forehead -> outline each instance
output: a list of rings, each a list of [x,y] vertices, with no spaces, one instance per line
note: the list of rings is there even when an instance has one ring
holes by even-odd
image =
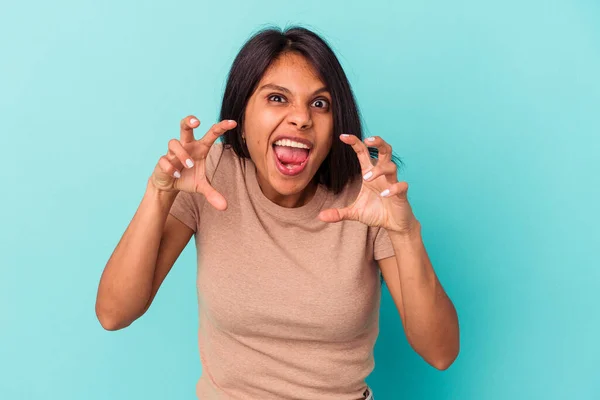
[[[297,89],[304,87],[311,89],[324,86],[324,83],[311,63],[303,56],[297,53],[289,52],[281,55],[273,62],[265,72],[261,80],[261,84],[271,83],[289,87],[290,90]]]

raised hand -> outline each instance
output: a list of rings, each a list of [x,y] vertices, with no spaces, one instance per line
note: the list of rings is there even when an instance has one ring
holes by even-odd
[[[169,140],[167,153],[160,158],[150,179],[155,188],[162,191],[180,191],[203,194],[211,205],[219,210],[227,209],[227,203],[224,197],[212,187],[206,176],[206,168],[205,161],[211,147],[219,136],[232,129],[238,124],[233,120],[225,120],[213,125],[201,139],[195,140],[193,130],[199,127],[200,121],[192,115],[181,120],[180,139]]]
[[[404,233],[409,233],[417,223],[407,198],[408,184],[397,180],[397,166],[391,161],[392,147],[379,137],[373,137],[365,139],[365,143],[361,142],[355,135],[341,135],[340,139],[345,143],[352,146],[356,153],[360,163],[363,176],[362,186],[359,194],[352,204],[345,208],[324,210],[319,214],[320,219],[326,222],[338,222],[344,220],[352,220],[359,221],[370,226],[379,226],[395,232]],[[371,147],[376,147],[379,152],[379,159],[374,167],[366,143]]]

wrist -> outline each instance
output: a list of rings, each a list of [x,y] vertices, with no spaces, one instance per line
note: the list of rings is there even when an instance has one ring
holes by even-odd
[[[156,201],[162,205],[166,207],[170,208],[178,193],[178,190],[169,190],[169,191],[158,189],[153,183],[151,178],[149,178],[147,183],[146,190],[144,194],[144,197],[152,201]]]
[[[395,239],[402,241],[408,242],[417,240],[421,240],[421,225],[419,221],[415,218],[412,222],[407,225],[406,228],[400,231],[392,230],[387,230],[388,234],[392,240]]]

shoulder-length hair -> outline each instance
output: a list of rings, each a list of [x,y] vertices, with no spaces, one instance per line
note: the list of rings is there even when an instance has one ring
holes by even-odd
[[[251,158],[241,134],[244,123],[244,115],[247,104],[268,67],[280,56],[287,52],[295,52],[305,57],[312,65],[329,90],[332,98],[333,138],[331,150],[316,173],[316,180],[337,194],[352,180],[361,174],[360,163],[352,147],[340,141],[338,136],[343,133],[353,134],[362,140],[362,128],[359,112],[352,89],[345,73],[333,51],[323,38],[308,29],[300,27],[293,27],[283,30],[272,28],[264,29],[253,35],[243,46],[234,60],[228,76],[220,113],[220,120],[232,119],[238,122],[237,127],[224,134],[223,141],[226,146],[231,146],[238,157]],[[373,157],[377,154],[375,149],[369,149]]]

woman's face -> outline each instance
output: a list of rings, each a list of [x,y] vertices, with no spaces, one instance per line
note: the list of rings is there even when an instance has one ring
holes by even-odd
[[[248,149],[253,162],[256,166],[258,183],[266,197],[282,206],[291,207],[300,205],[315,186],[309,184],[330,150],[333,137],[333,118],[331,108],[331,96],[322,80],[318,76],[311,64],[302,56],[296,53],[285,53],[268,68],[248,102],[245,112],[243,131]]]

